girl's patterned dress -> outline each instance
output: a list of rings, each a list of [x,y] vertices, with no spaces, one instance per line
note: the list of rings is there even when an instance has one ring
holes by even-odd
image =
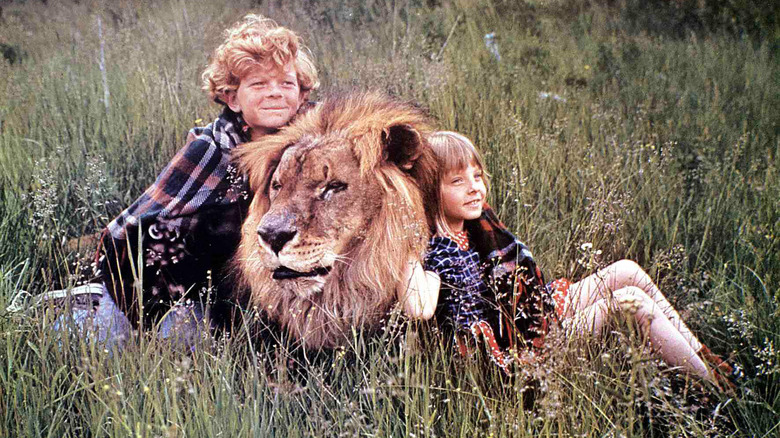
[[[492,328],[488,321],[488,315],[491,311],[490,303],[487,299],[488,290],[481,276],[479,255],[468,247],[468,241],[464,231],[463,235],[450,237],[433,237],[430,242],[429,249],[425,259],[425,270],[432,271],[438,274],[441,280],[440,300],[437,309],[437,314],[443,317],[444,323],[454,330],[456,344],[462,356],[468,355],[468,348],[463,338],[469,335],[478,342],[481,336],[487,345],[492,360],[505,372],[509,372],[510,358],[502,351],[497,342]]]
[[[523,349],[535,350],[541,348],[550,323],[558,320],[557,313],[564,307],[556,304],[556,298],[562,301],[566,298],[547,285],[528,248],[516,239],[497,218],[488,205],[484,205],[482,215],[479,219],[465,222],[465,231],[463,235],[447,237],[436,236],[431,239],[424,265],[424,269],[438,273],[441,279],[441,289],[437,317],[453,329],[457,345],[461,354],[469,353],[464,340],[472,337],[476,341],[485,340],[492,360],[507,373],[513,356],[512,350]]]

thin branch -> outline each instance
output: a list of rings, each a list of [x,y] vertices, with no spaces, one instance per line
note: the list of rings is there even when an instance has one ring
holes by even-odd
[[[459,14],[448,35],[445,41],[439,51],[436,55],[434,59],[435,60],[440,60],[443,53],[448,44],[449,41],[453,35],[456,28],[459,23],[460,19],[461,21],[462,14]]]
[[[102,83],[104,91],[104,102],[106,113],[108,115],[109,107],[109,100],[110,94],[107,81],[107,76],[105,59],[104,46],[105,43],[102,32],[102,22],[100,17],[98,15],[97,19],[98,29],[98,33],[100,44],[100,50],[98,62],[99,68],[101,72],[102,76]]]

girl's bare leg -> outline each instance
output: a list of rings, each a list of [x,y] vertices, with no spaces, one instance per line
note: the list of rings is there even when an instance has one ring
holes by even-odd
[[[569,297],[570,303],[565,315],[572,316],[602,299],[609,300],[615,291],[631,286],[640,288],[654,302],[656,307],[676,329],[689,345],[694,352],[698,352],[703,346],[682,320],[677,312],[658,288],[647,273],[636,263],[630,260],[620,260],[572,285],[569,290]]]
[[[628,286],[612,292],[611,297],[598,299],[583,308],[578,309],[569,317],[569,327],[578,333],[600,333],[605,325],[616,310],[622,310],[634,318],[642,331],[648,335],[651,346],[658,352],[664,361],[673,366],[680,367],[702,379],[715,383],[714,377],[692,346],[680,331],[660,309],[657,303],[643,290],[634,286]]]

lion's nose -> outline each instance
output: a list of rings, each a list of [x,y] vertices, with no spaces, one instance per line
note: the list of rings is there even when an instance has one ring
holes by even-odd
[[[260,225],[257,230],[258,235],[268,244],[274,253],[278,255],[287,242],[293,239],[297,232],[297,230],[293,227],[280,227],[265,225]]]

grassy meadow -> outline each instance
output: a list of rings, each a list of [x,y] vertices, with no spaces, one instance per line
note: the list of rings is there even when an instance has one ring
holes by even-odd
[[[686,12],[704,1],[656,2],[653,10],[636,1],[558,0],[424,0],[158,1],[1,1],[0,7],[0,229],[0,436],[139,436],[531,437],[736,436],[780,436],[780,133],[780,33],[745,33],[731,27],[692,25]],[[325,353],[301,352],[284,340],[273,350],[250,342],[242,329],[216,340],[208,338],[192,353],[180,351],[144,332],[119,353],[79,338],[53,335],[51,312],[11,315],[5,309],[20,288],[35,293],[79,284],[90,276],[91,248],[75,248],[67,241],[99,230],[144,190],[184,141],[187,130],[214,119],[219,110],[200,89],[200,75],[224,28],[248,12],[260,12],[303,34],[322,74],[320,97],[339,90],[378,88],[422,104],[442,128],[460,131],[473,139],[483,152],[492,175],[491,202],[501,218],[532,249],[547,278],[578,278],[621,257],[635,259],[649,271],[701,340],[743,370],[737,390],[728,395],[688,382],[650,355],[630,325],[620,324],[603,340],[576,340],[552,333],[545,362],[518,369],[516,378],[508,379],[486,362],[460,360],[431,324],[412,324],[393,313],[380,334],[356,334],[349,347]]]

